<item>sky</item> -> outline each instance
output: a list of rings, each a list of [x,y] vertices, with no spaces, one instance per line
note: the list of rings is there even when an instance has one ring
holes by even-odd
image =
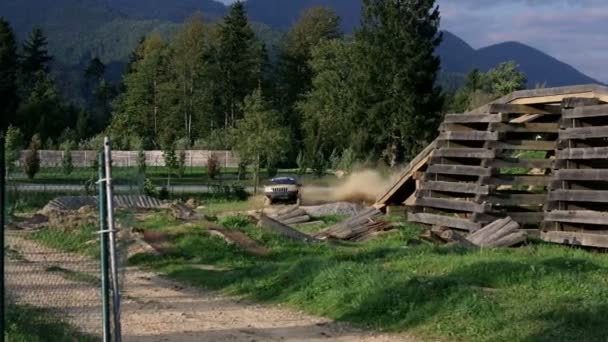
[[[459,36],[475,48],[479,48],[506,41],[518,41],[529,45],[573,66],[584,73],[604,83],[608,83],[608,11],[608,0],[437,0],[442,14],[442,29],[447,30]],[[235,2],[232,0],[219,0],[225,3]]]

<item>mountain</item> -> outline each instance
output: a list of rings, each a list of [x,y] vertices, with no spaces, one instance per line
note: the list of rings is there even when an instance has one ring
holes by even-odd
[[[545,84],[552,87],[578,84],[599,83],[598,81],[582,73],[573,67],[537,49],[518,42],[506,42],[489,46],[476,50],[457,36],[444,30],[444,39],[438,53],[442,60],[442,70],[449,73],[466,74],[475,67],[484,72],[503,62],[512,60],[519,64],[520,70],[527,75],[529,88],[539,84]]]
[[[0,0],[0,14],[11,22],[20,40],[24,40],[35,24],[41,26],[49,38],[49,50],[55,57],[56,68],[62,73],[70,72],[75,75],[60,75],[63,80],[77,79],[76,74],[81,73],[85,64],[93,57],[98,56],[109,66],[108,71],[115,81],[119,78],[121,67],[141,37],[156,30],[166,37],[171,35],[182,21],[196,11],[201,11],[208,20],[217,20],[226,14],[228,10],[222,3],[212,0]],[[504,61],[515,60],[527,75],[531,87],[540,84],[556,86],[598,82],[574,68],[532,47],[516,42],[501,43],[476,50],[459,37],[444,30],[444,40],[437,52],[442,59],[442,80],[447,80],[451,89],[457,86],[462,78],[474,67],[485,71]],[[245,4],[256,32],[271,47],[279,41],[282,35],[298,18],[302,10],[312,6],[323,5],[333,8],[341,17],[344,32],[350,33],[359,25],[361,13],[361,0],[247,0]]]

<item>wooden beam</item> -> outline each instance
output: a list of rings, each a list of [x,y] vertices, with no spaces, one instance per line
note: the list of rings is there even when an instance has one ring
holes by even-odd
[[[549,191],[549,200],[556,201],[586,202],[591,202],[608,203],[608,191],[596,190],[578,190],[560,189],[560,190]]]
[[[427,207],[440,209],[444,209],[467,212],[479,213],[483,213],[490,210],[491,208],[490,204],[481,204],[470,201],[452,199],[438,198],[431,198],[424,197],[420,198],[417,198],[415,202],[415,206]]]
[[[465,158],[491,159],[496,157],[496,153],[495,150],[482,148],[440,148],[433,151],[432,157]]]
[[[572,211],[560,210],[554,210],[545,213],[545,221],[558,222],[577,223],[581,224],[604,225],[608,225],[608,212],[603,212],[587,210]]]
[[[479,195],[489,194],[489,187],[476,184],[476,183],[453,182],[435,181],[427,181],[420,184],[420,190],[425,190],[445,192],[461,193],[470,194],[481,194]]]
[[[588,148],[569,148],[557,151],[556,155],[556,159],[578,159],[582,160],[589,159],[603,159],[608,158],[608,147],[590,147]]]
[[[548,106],[536,107],[531,105],[519,104],[499,104],[495,103],[490,105],[489,109],[490,113],[506,113],[529,114],[561,114],[561,108],[558,106]]]
[[[494,147],[498,149],[511,150],[534,150],[551,151],[555,149],[556,145],[554,141],[530,140],[509,140],[511,141],[492,142]]]
[[[525,114],[521,116],[511,120],[508,122],[515,124],[527,123],[537,119],[545,115],[543,114]]]
[[[554,175],[556,179],[561,180],[587,181],[608,181],[608,169],[566,169],[562,170],[557,170]]]
[[[546,232],[541,232],[541,239],[544,241],[567,245],[607,248],[608,246],[608,234],[603,234],[580,232],[552,231],[548,231]]]
[[[608,116],[608,106],[604,105],[597,105],[593,106],[587,106],[564,110],[561,118],[568,119],[587,118],[591,117],[595,117]]]
[[[494,169],[480,166],[454,165],[432,165],[427,168],[427,173],[442,174],[456,175],[483,176],[491,176]]]
[[[474,231],[481,228],[481,224],[467,219],[447,216],[443,215],[424,213],[408,213],[408,221],[413,222],[431,225],[435,225],[448,227],[458,229],[470,231]]]
[[[579,139],[583,140],[595,138],[603,138],[608,137],[608,126],[591,127],[571,128],[566,129],[559,132],[559,139],[563,140],[570,139]]]
[[[495,141],[499,139],[499,132],[479,131],[447,131],[440,133],[438,139],[441,140],[458,140],[477,141],[481,141],[494,140]]]
[[[508,117],[507,115],[497,114],[447,114],[444,119],[444,123],[481,123],[502,122],[506,121]]]
[[[507,216],[512,218],[515,221],[522,225],[533,225],[540,224],[543,220],[545,213],[539,211],[537,212],[509,212],[491,213],[477,214],[476,221],[483,222],[491,222],[499,218],[502,218]]]

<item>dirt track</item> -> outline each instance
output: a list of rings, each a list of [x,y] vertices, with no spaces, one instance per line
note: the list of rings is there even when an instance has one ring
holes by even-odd
[[[325,319],[274,306],[262,305],[220,295],[216,293],[187,288],[152,273],[129,267],[125,273],[122,310],[123,337],[125,341],[248,341],[359,341],[363,342],[416,341],[412,337],[401,335],[389,335],[366,332]],[[19,257],[7,263],[7,287],[16,301],[44,308],[85,331],[99,334],[99,289],[94,285],[67,279],[61,273],[48,271],[52,266],[96,276],[97,267],[94,263],[79,255],[58,252],[15,235],[8,235],[7,242]]]

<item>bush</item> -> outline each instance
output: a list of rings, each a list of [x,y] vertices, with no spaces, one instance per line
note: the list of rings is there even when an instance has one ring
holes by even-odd
[[[35,134],[32,138],[27,151],[26,150],[24,161],[24,171],[29,179],[33,179],[40,170],[40,162],[39,151],[41,143],[39,135]]]
[[[298,167],[297,174],[299,175],[303,175],[306,173],[307,169],[305,157],[303,152],[301,151],[300,151],[297,157],[296,162]]]
[[[182,177],[184,175],[186,167],[186,152],[183,150],[179,152],[178,166],[177,170],[179,177]]]
[[[240,161],[238,165],[238,180],[242,180],[246,179],[247,175],[247,162],[243,161]]]
[[[63,154],[62,163],[62,169],[65,175],[69,175],[73,172],[74,166],[73,167],[72,152],[73,142],[69,140],[66,140],[62,145]]]
[[[24,146],[23,136],[19,128],[9,126],[6,133],[5,142],[5,158],[6,166],[9,171],[13,171],[15,169],[16,163],[20,158],[21,152]]]
[[[219,175],[221,171],[221,167],[219,157],[214,153],[208,158],[207,163],[207,172],[208,176],[210,179],[214,179]]]
[[[148,196],[155,197],[159,197],[159,192],[156,187],[152,182],[150,179],[146,178],[143,183],[143,189],[144,193]]]
[[[147,166],[146,163],[146,158],[145,151],[142,149],[141,148],[138,152],[137,159],[137,163],[139,174],[144,175],[145,175]]]
[[[172,172],[176,172],[179,168],[179,162],[178,157],[175,150],[175,146],[172,144],[170,144],[167,149],[163,152],[163,157],[165,162],[165,166]]]

